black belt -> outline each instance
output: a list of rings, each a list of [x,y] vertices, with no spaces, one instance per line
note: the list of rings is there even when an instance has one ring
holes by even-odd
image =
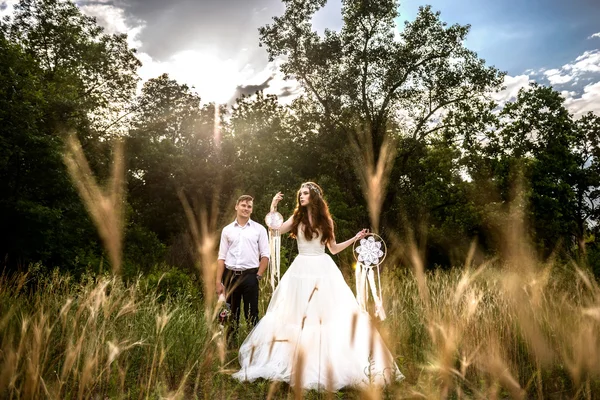
[[[234,276],[244,276],[250,274],[255,274],[258,272],[258,268],[254,268],[238,271],[237,271],[227,268],[228,271]]]

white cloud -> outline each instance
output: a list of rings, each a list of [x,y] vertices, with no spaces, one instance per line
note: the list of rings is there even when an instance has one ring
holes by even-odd
[[[106,33],[110,34],[127,33],[128,37],[128,43],[130,47],[135,48],[141,47],[141,43],[139,40],[139,35],[145,26],[141,21],[135,26],[130,26],[125,16],[124,10],[108,4],[89,4],[79,6],[82,12],[87,15],[95,17],[99,25],[103,26]]]
[[[587,38],[589,39],[596,38],[600,38],[600,32],[593,34],[592,35]]]
[[[593,50],[591,51],[586,51],[575,60],[575,63],[566,65],[562,68],[570,70],[576,73],[589,72],[600,72],[600,50]]]
[[[572,62],[564,65],[558,69],[551,69],[543,71],[543,73],[549,81],[551,85],[561,85],[571,82],[575,85],[581,77],[591,74],[600,72],[600,50],[592,50],[590,51],[586,51]]]
[[[279,102],[282,104],[289,104],[302,93],[302,89],[298,81],[292,78],[287,80],[284,79],[285,76],[281,70],[281,65],[284,61],[284,57],[278,57],[273,61],[268,63],[264,69],[253,75],[248,80],[244,82],[244,86],[251,85],[258,85],[269,79],[268,86],[262,91],[266,94],[273,94],[279,96]],[[280,95],[285,94],[285,96]]]
[[[532,80],[528,73],[523,75],[515,76],[515,77],[507,75],[504,78],[504,84],[503,82],[504,89],[496,93],[492,94],[492,98],[500,104],[501,106],[510,101],[516,99],[520,89],[523,88],[527,88]]]
[[[551,84],[554,85],[564,84],[569,82],[573,80],[576,76],[566,74],[564,75],[562,74],[560,69],[551,69],[546,71],[545,70],[544,74]]]
[[[505,89],[492,95],[501,107],[507,102],[515,99],[520,88],[525,88],[533,81],[537,81],[539,77],[544,77],[553,85],[557,86],[565,100],[565,107],[577,118],[588,112],[593,112],[600,115],[600,49],[586,51],[570,63],[566,64],[559,68],[544,68],[536,71],[528,70],[522,75],[516,76],[506,76],[504,82]],[[585,82],[590,82],[582,88],[576,84]],[[591,36],[600,37],[600,33]]]
[[[559,93],[566,99],[571,98],[576,96],[578,92],[574,91],[563,90]]]
[[[578,57],[571,63],[564,65],[561,69],[561,74],[555,75],[547,76],[551,84],[560,84],[568,82],[565,77],[573,77],[573,86],[581,81],[592,81],[584,87],[582,93],[578,93],[571,91],[563,92],[567,108],[577,117],[582,115],[590,111],[600,115],[600,50],[596,49],[597,50],[587,51]],[[592,36],[600,37],[600,33]],[[564,81],[560,79],[564,77]]]
[[[239,86],[259,86],[268,80],[268,86],[263,90],[267,94],[289,94],[279,99],[283,103],[290,103],[300,92],[299,85],[294,81],[285,81],[279,68],[282,60],[276,60],[267,64],[262,70],[256,71],[255,66],[247,61],[248,55],[247,49],[242,49],[237,58],[223,58],[217,55],[221,53],[217,48],[205,47],[185,50],[177,52],[165,60],[157,60],[147,53],[143,52],[136,53],[138,58],[142,63],[142,67],[137,71],[141,79],[139,86],[140,90],[143,83],[164,73],[169,74],[170,78],[174,79],[191,87],[199,94],[203,102],[214,102],[224,103],[229,102]],[[104,27],[107,33],[127,33],[130,47],[141,48],[140,33],[145,27],[145,21],[130,21],[126,18],[124,9],[106,3],[102,4],[95,3],[80,6],[81,10],[88,15],[96,17],[99,24]]]
[[[137,55],[143,65],[138,72],[143,81],[156,77],[163,73],[168,73],[171,78],[195,88],[203,100],[207,102],[214,101],[225,103],[231,98],[240,82],[247,81],[253,72],[252,68],[246,67],[240,70],[236,61],[232,59],[222,60],[215,56],[211,49],[203,50],[189,50],[178,52],[163,62],[155,60],[146,53],[141,53]]]
[[[600,81],[587,85],[584,89],[584,91],[581,97],[575,97],[573,92],[570,92],[565,101],[567,108],[577,117],[590,112],[600,115]]]
[[[205,48],[203,49],[191,49],[177,52],[164,61],[157,60],[147,53],[143,52],[136,53],[138,58],[142,63],[142,67],[137,71],[141,79],[139,89],[148,80],[167,72],[172,79],[194,88],[201,97],[203,102],[209,102],[214,101],[224,103],[228,101],[235,92],[236,88],[240,83],[248,81],[254,74],[253,68],[247,64],[240,67],[239,60],[219,58],[217,49]],[[139,34],[145,27],[145,21],[135,21],[133,25],[126,17],[123,9],[109,4],[99,4],[80,5],[81,10],[88,15],[96,17],[97,21],[109,34],[120,33],[127,33],[130,47],[140,48],[143,44],[139,39]]]
[[[14,5],[20,0],[3,0],[5,1],[0,1],[0,19],[2,19],[6,16],[8,16],[12,15],[14,9]]]

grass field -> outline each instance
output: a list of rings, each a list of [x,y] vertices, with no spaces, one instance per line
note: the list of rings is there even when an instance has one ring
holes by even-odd
[[[166,292],[144,277],[126,285],[118,278],[107,276],[84,276],[79,282],[57,272],[44,275],[32,273],[0,277],[0,366],[0,397],[17,399],[42,398],[197,398],[201,399],[272,398],[465,398],[593,398],[600,395],[600,291],[593,278],[574,266],[529,264],[523,259],[520,265],[484,265],[476,270],[469,268],[424,273],[418,268],[390,267],[383,276],[385,304],[388,318],[378,326],[406,379],[395,386],[363,393],[351,389],[336,393],[296,392],[289,386],[265,381],[241,384],[228,376],[238,367],[236,350],[227,351],[215,317],[215,308],[208,307],[193,280],[182,286],[175,293]],[[261,296],[261,309],[268,303],[269,291],[266,287]],[[243,326],[238,345],[248,331]]]

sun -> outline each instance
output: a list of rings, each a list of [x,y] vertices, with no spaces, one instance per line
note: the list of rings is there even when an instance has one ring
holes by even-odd
[[[220,103],[225,103],[230,100],[235,93],[237,86],[247,79],[245,71],[240,66],[237,60],[231,58],[227,59],[222,59],[216,56],[210,51],[186,50],[175,54],[166,61],[162,62],[154,60],[146,54],[139,55],[143,65],[139,72],[143,81],[156,77],[163,73],[168,73],[170,77],[193,88],[200,96],[203,103],[215,102]]]

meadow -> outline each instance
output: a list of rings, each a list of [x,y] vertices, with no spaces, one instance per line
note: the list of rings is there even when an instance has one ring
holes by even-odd
[[[382,276],[384,299],[388,318],[382,322],[374,319],[406,379],[391,386],[363,391],[348,389],[336,393],[295,391],[290,385],[263,381],[241,384],[228,376],[238,368],[236,349],[228,350],[217,317],[219,304],[207,304],[200,281],[180,277],[176,271],[166,271],[161,276],[140,277],[125,284],[121,278],[109,274],[85,275],[77,279],[57,271],[41,274],[34,266],[26,273],[0,277],[0,366],[0,392],[3,398],[16,399],[47,398],[55,399],[72,398],[204,399],[327,398],[393,399],[400,398],[553,398],[593,399],[600,393],[600,289],[592,276],[574,264],[537,262],[518,251],[512,264],[491,261],[478,266],[467,265],[447,271],[424,271],[415,252],[412,265],[388,265]],[[261,296],[261,316],[269,299],[270,289],[265,283]],[[236,348],[248,331],[243,321]],[[352,271],[345,270],[348,283],[352,285]]]

